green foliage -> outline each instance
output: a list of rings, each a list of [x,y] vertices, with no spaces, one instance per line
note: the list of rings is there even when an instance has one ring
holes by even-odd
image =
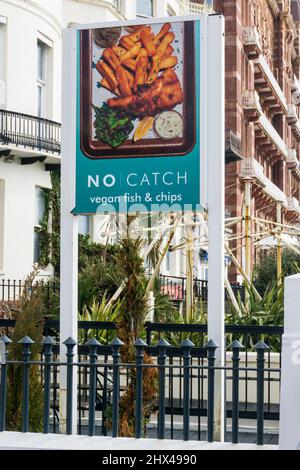
[[[49,264],[50,260],[51,252],[51,237],[48,226],[49,226],[49,218],[51,207],[51,193],[49,189],[42,189],[45,207],[45,208],[42,220],[39,221],[40,227],[35,229],[39,233],[40,241],[40,253],[39,264],[41,267],[45,267]]]
[[[140,336],[147,312],[147,300],[145,295],[147,282],[143,262],[140,254],[143,241],[140,239],[132,239],[129,237],[122,239],[117,257],[117,266],[122,280],[124,280],[124,288],[122,294],[122,304],[119,323],[121,339],[129,345],[132,345],[136,339]]]
[[[89,235],[79,235],[78,241],[79,259],[78,268],[79,266],[79,271],[82,271],[90,265],[98,262],[96,261],[100,261],[103,263],[111,264],[116,262],[116,255],[118,251],[118,245],[104,245],[99,243],[93,242]]]
[[[117,321],[121,306],[121,302],[119,301],[112,305],[107,307],[108,300],[105,293],[102,298],[101,302],[97,302],[94,298],[93,304],[89,306],[85,305],[81,315],[79,313],[79,320],[85,321],[112,322]],[[100,343],[110,343],[115,335],[114,331],[108,332],[108,334],[106,330],[98,330],[90,329],[85,332],[79,329],[79,339],[80,343],[83,343],[94,336]]]
[[[118,318],[118,335],[125,345],[121,348],[122,361],[126,363],[133,363],[135,359],[135,349],[133,345],[136,339],[142,337],[144,323],[147,312],[147,303],[146,292],[147,280],[144,269],[143,260],[140,255],[143,241],[140,239],[132,239],[129,236],[121,241],[117,257],[117,265],[124,283],[124,287],[122,293],[122,302]],[[136,371],[134,367],[129,370],[129,380],[125,390],[120,399],[120,411],[119,432],[120,436],[133,437],[135,425],[135,409]],[[144,370],[143,377],[143,418],[144,424],[149,420],[151,415],[157,406],[157,370],[152,367],[148,367]],[[148,355],[144,353],[144,362],[151,366],[153,359]]]
[[[52,189],[43,189],[43,193],[45,206],[44,214],[39,226],[36,230],[38,231],[40,238],[40,252],[39,267],[45,267],[50,263],[53,265],[55,274],[59,275],[60,255],[60,175],[56,172],[51,172],[51,181]],[[49,230],[49,225],[50,213],[51,215],[51,230]]]
[[[50,283],[44,285],[43,293],[44,295],[44,307],[47,319],[55,320],[59,320],[60,304],[60,283],[59,278],[55,278],[48,282]]]
[[[159,279],[155,279],[154,288],[153,290],[155,299],[154,320],[155,322],[166,323],[173,323],[179,316],[179,310],[176,308],[169,295],[161,293],[161,283]]]
[[[51,182],[52,186],[51,195],[51,214],[52,218],[51,229],[51,262],[53,266],[56,277],[59,275],[60,267],[60,173],[53,171],[51,174]]]
[[[243,325],[272,326],[282,326],[284,318],[284,286],[282,281],[279,286],[277,281],[270,283],[260,301],[256,297],[254,292],[253,285],[247,286],[246,287],[248,293],[247,306],[246,310],[239,294],[237,299],[242,316],[239,315],[231,304],[226,314],[226,324]],[[244,346],[248,342],[249,346],[253,347],[255,342],[259,339],[265,340],[264,335],[259,338],[251,339],[246,335],[232,336],[228,339],[230,343],[234,339],[239,339]],[[274,351],[278,351],[280,346],[278,337],[267,343],[272,347]]]
[[[85,306],[90,307],[94,301],[100,302],[104,295],[109,299],[115,292],[121,283],[123,279],[122,275],[118,269],[117,264],[117,259],[118,247],[114,246],[106,246],[92,242],[89,236],[79,236],[79,265],[78,288],[78,309],[81,314]]]
[[[255,269],[254,282],[256,287],[259,292],[263,295],[267,289],[269,284],[273,282],[277,279],[277,275],[276,256],[274,249],[271,253],[269,250],[267,255],[261,258],[258,264]],[[289,249],[285,247],[282,252],[282,267],[284,275],[288,276],[300,272],[300,255],[298,255]]]
[[[30,289],[36,273],[32,272],[25,281],[25,286],[21,300],[21,312],[18,316],[13,334],[11,338],[13,343],[9,347],[9,359],[19,361],[23,359],[22,354],[23,348],[18,342],[26,335],[30,337],[35,343],[31,346],[31,360],[39,360],[42,349],[43,330],[44,320],[44,295],[41,287],[37,287]],[[22,377],[23,367],[19,365],[12,365],[8,368],[7,391],[7,429],[13,431],[20,431],[22,422],[22,396],[23,392]],[[29,427],[31,432],[41,432],[43,423],[43,384],[39,366],[30,366],[30,376],[29,380],[30,386],[29,392],[30,398],[30,404]]]

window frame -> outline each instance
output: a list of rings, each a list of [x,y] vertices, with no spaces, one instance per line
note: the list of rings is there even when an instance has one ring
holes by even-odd
[[[37,92],[37,116],[41,118],[45,118],[46,108],[47,83],[48,65],[48,52],[49,46],[39,38],[37,38],[37,68],[36,72]],[[41,64],[42,76],[39,76],[40,62],[41,57]],[[39,52],[39,47],[42,52],[40,56]],[[39,99],[39,92],[41,97]]]
[[[0,93],[1,91],[0,100],[0,106],[6,106],[6,89],[7,75],[6,77],[7,71],[7,52],[6,48],[7,34],[7,18],[0,15]]]
[[[153,0],[149,0],[151,3],[151,13],[150,15],[138,12],[138,0],[136,0],[136,17],[143,18],[148,18],[153,17],[154,7]]]
[[[39,186],[35,186],[35,199],[34,222],[34,227],[33,234],[34,232],[33,247],[33,262],[35,263],[39,263],[41,250],[40,241],[40,234],[41,222],[43,217],[45,213],[45,191],[48,189]],[[37,193],[44,196],[43,197],[43,201],[44,201],[42,214],[40,218],[40,213],[38,205],[38,200]],[[38,256],[36,256],[36,253],[38,253]],[[38,243],[38,246],[35,244]]]

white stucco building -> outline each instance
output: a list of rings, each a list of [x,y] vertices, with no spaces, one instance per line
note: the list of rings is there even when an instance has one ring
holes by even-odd
[[[100,22],[151,16],[165,16],[189,13],[189,2],[185,0],[0,0],[0,279],[23,279],[28,273],[39,256],[39,243],[38,226],[44,210],[43,197],[43,189],[51,187],[50,171],[60,167],[61,67],[62,29],[70,24]],[[166,258],[163,270],[167,273],[180,272],[179,253]],[[95,240],[95,220],[82,218],[80,223],[82,231],[88,231]],[[50,265],[39,275],[47,278],[52,275],[52,269]]]

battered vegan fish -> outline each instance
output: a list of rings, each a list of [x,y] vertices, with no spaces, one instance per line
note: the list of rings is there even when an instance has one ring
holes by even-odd
[[[112,108],[116,108],[124,111],[128,111],[136,117],[153,116],[162,111],[172,109],[183,102],[183,93],[181,85],[175,72],[173,69],[166,69],[155,81],[150,84],[139,85],[137,88],[137,94],[125,97],[108,99],[107,104]]]

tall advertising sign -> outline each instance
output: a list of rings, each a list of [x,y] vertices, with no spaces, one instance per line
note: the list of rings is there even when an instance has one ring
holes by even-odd
[[[61,226],[60,351],[62,361],[66,351],[62,340],[69,337],[77,339],[78,225],[78,214],[116,214],[160,212],[190,212],[208,209],[208,245],[209,259],[208,282],[208,336],[219,345],[216,355],[215,434],[222,441],[224,432],[224,271],[224,19],[221,15],[199,15],[76,26],[63,31],[62,151],[61,174]],[[73,380],[73,402],[67,406],[72,416],[72,432],[76,433],[77,394],[75,373]],[[67,376],[63,368],[60,384],[60,410],[66,409]]]
[[[87,29],[80,29],[76,31],[77,79],[76,104],[76,202],[73,214],[86,214],[120,212],[142,212],[171,210],[197,210],[200,204],[200,122],[201,118],[200,99],[201,69],[204,65],[201,59],[201,20],[175,18],[166,20],[148,20],[142,24],[123,23],[111,26],[106,23]]]

